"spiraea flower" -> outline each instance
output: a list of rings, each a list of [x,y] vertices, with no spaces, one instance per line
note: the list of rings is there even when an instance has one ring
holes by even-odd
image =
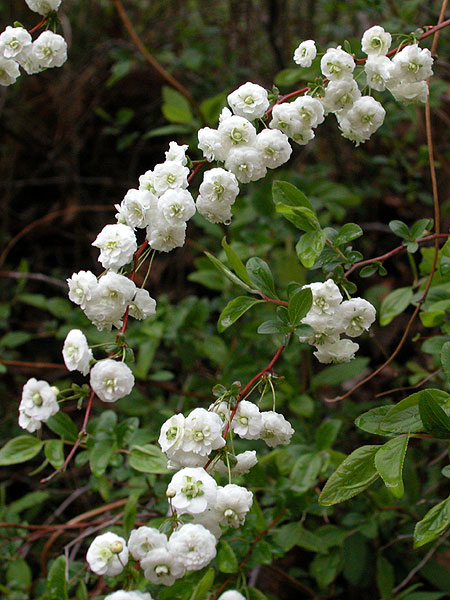
[[[135,560],[140,561],[152,550],[159,548],[166,548],[168,543],[167,536],[159,531],[160,530],[150,527],[143,526],[131,531],[128,543],[128,548],[130,553]]]
[[[195,453],[206,457],[213,450],[221,448],[225,445],[225,441],[222,435],[222,421],[218,415],[203,408],[195,408],[184,421],[184,434],[182,443],[182,447],[184,451]]]
[[[288,161],[292,152],[292,149],[287,136],[277,129],[263,129],[257,136],[255,146],[261,153],[262,160],[265,167],[275,169]]]
[[[4,86],[8,86],[15,83],[17,79],[20,75],[19,65],[15,60],[6,58],[0,57],[0,85]]]
[[[130,393],[134,385],[134,377],[130,368],[124,363],[107,358],[102,360],[95,364],[91,370],[90,377],[90,385],[100,399],[105,402],[114,402]]]
[[[98,284],[96,276],[90,271],[80,271],[77,273],[73,273],[71,277],[67,281],[69,288],[69,293],[68,295],[70,300],[84,309],[89,301],[91,301]]]
[[[325,90],[325,94],[322,100],[323,105],[326,113],[334,113],[341,110],[346,110],[350,108],[357,99],[362,96],[356,81],[352,78],[351,78],[329,82]]]
[[[313,61],[317,54],[316,46],[314,40],[305,40],[297,47],[294,53],[293,58],[294,62],[300,66],[306,68],[310,67]]]
[[[188,145],[179,145],[174,141],[169,142],[169,150],[165,152],[165,157],[166,161],[175,161],[180,163],[181,165],[186,166],[187,162],[186,152],[188,148]]]
[[[425,48],[421,49],[418,44],[412,44],[405,47],[394,56],[392,60],[392,66],[391,76],[392,80],[399,80],[405,83],[411,83],[425,80],[432,76],[433,72],[432,70],[433,60],[430,50]]]
[[[125,539],[111,532],[106,533],[96,537],[89,547],[86,557],[90,569],[98,575],[105,575],[112,576],[120,574],[128,562],[128,550]]]
[[[319,346],[314,354],[318,361],[324,364],[348,362],[354,358],[356,352],[359,348],[359,345],[347,339],[338,339],[340,340],[327,342]]]
[[[215,536],[206,528],[200,524],[189,523],[184,525],[172,534],[169,540],[168,547],[169,551],[180,558],[187,570],[193,571],[201,569],[211,562],[216,555],[216,547],[217,541]]]
[[[222,143],[227,152],[233,148],[240,146],[251,146],[256,139],[256,135],[257,135],[255,127],[245,118],[237,115],[233,115],[221,123],[218,128],[218,131],[221,136]]]
[[[33,43],[33,51],[41,66],[47,68],[60,67],[67,61],[67,44],[62,36],[51,31],[47,30],[40,34],[40,35]]]
[[[217,485],[215,481],[204,469],[200,468],[185,468],[177,472],[173,477],[167,489],[167,495],[171,500],[172,505],[179,514],[185,513],[196,514],[205,511],[213,505],[216,499],[217,489]]]
[[[236,176],[237,180],[243,183],[248,183],[251,181],[256,181],[264,177],[267,171],[263,161],[263,156],[261,151],[254,147],[244,145],[244,146],[234,148],[230,150],[225,161],[225,168],[230,171]]]
[[[178,579],[184,576],[186,569],[180,557],[171,552],[166,548],[161,547],[152,550],[139,562],[144,572],[144,576],[153,583],[171,586]]]
[[[143,190],[129,189],[120,205],[114,205],[118,212],[116,216],[117,221],[132,228],[145,228],[150,222],[152,214],[157,208],[158,199],[153,193],[147,190]]]
[[[59,405],[57,401],[57,389],[52,387],[45,381],[39,381],[34,378],[30,378],[23,388],[21,401],[19,407],[19,426],[28,431],[33,432],[41,428],[41,423],[45,422],[59,411]]]
[[[359,336],[365,331],[369,329],[376,317],[376,311],[373,305],[369,302],[361,298],[353,298],[353,299],[345,301],[339,307],[338,317],[342,322],[342,328],[345,334],[351,337],[355,337]]]
[[[105,269],[110,269],[117,270],[131,261],[137,249],[137,243],[135,234],[132,228],[127,225],[119,223],[106,225],[98,235],[92,245],[100,249],[99,261]]]
[[[343,50],[339,46],[336,48],[329,48],[323,56],[320,62],[322,74],[331,81],[341,80],[342,79],[351,78],[355,66],[355,62],[352,56]]]
[[[129,305],[129,314],[134,318],[139,320],[143,320],[152,315],[156,313],[156,301],[152,298],[147,290],[140,288],[136,291],[133,299]]]
[[[119,590],[109,595],[105,596],[104,600],[153,600],[149,592],[131,591]]]
[[[390,47],[392,39],[390,33],[386,32],[383,27],[377,25],[370,28],[364,32],[361,42],[362,51],[370,57],[377,56],[385,56],[387,53]]]
[[[265,411],[261,413],[262,421],[262,425],[260,437],[265,441],[268,446],[274,447],[280,444],[288,444],[294,432],[294,430],[288,421],[280,414],[273,411]]]
[[[93,357],[91,349],[90,349],[85,335],[78,329],[73,329],[67,334],[63,347],[63,358],[66,366],[69,371],[78,370],[84,375],[88,374],[90,367],[90,362]]]
[[[0,35],[0,55],[7,59],[11,59],[15,58],[32,45],[32,39],[28,31],[21,27],[15,27],[7,26],[5,30]]]
[[[243,439],[259,439],[262,425],[262,418],[258,407],[252,402],[243,399],[239,404],[236,412],[233,418],[231,425],[233,432]]]
[[[58,10],[62,0],[25,0],[26,3],[31,10],[45,17],[49,12]]]
[[[214,509],[218,515],[219,523],[224,526],[238,527],[244,523],[245,518],[253,503],[253,494],[244,487],[233,484],[229,484],[218,488],[216,502]]]
[[[252,120],[262,118],[269,106],[268,94],[266,90],[259,85],[249,82],[247,82],[230,94],[228,95],[227,100],[234,114],[247,119]]]
[[[238,591],[236,590],[227,590],[219,596],[218,600],[246,600],[246,597]]]
[[[154,187],[158,196],[170,189],[186,189],[188,186],[187,178],[189,174],[189,169],[177,161],[170,160],[156,165],[153,172],[154,181],[153,182]]]
[[[210,162],[214,160],[224,160],[226,156],[226,152],[222,142],[222,137],[218,130],[207,127],[203,127],[198,132],[198,147],[203,153],[206,160]]]
[[[194,201],[191,194],[185,189],[169,189],[161,195],[158,201],[158,211],[160,211],[169,225],[176,226],[184,223],[194,215],[196,210]]]
[[[385,110],[382,105],[371,96],[361,96],[353,105],[341,118],[338,114],[338,120],[342,135],[348,139],[355,142],[357,146],[361,143],[367,141],[376,130],[383,124],[385,116]]]

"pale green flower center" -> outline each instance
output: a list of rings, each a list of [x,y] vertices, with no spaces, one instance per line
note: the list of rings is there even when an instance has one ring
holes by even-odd
[[[193,500],[192,499],[203,495],[205,493],[202,489],[203,485],[203,481],[194,481],[192,477],[186,476],[185,479],[185,486],[181,489],[181,493],[189,500]]]
[[[176,176],[173,174],[168,174],[166,179],[167,183],[172,184],[176,182]]]
[[[155,567],[155,574],[159,577],[164,576],[170,574],[170,570],[167,565],[159,565]]]
[[[32,397],[33,404],[38,407],[42,406],[43,402],[43,400],[39,392],[36,392]]]
[[[167,430],[166,435],[167,440],[172,441],[175,439],[176,439],[178,432],[178,427],[174,426],[172,426]]]
[[[244,103],[248,105],[250,105],[254,103],[254,99],[251,95],[247,95],[244,99]]]

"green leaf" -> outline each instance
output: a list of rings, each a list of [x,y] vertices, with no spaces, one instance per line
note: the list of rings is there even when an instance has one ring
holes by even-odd
[[[289,87],[295,84],[299,81],[303,79],[303,74],[300,68],[288,68],[282,70],[275,76],[274,81],[275,85],[280,86],[285,86]]]
[[[434,436],[439,438],[448,439],[450,438],[450,419],[432,395],[432,394],[423,389],[419,401],[419,410],[420,416],[426,430]]]
[[[32,584],[32,573],[30,568],[23,558],[17,558],[9,563],[6,573],[6,580],[9,588],[26,590]]]
[[[416,524],[414,532],[414,547],[418,548],[434,540],[446,531],[450,524],[450,497],[431,508],[428,512],[427,512],[423,519]]]
[[[7,466],[25,462],[31,459],[39,453],[44,443],[43,441],[27,435],[19,436],[7,442],[0,450],[0,466]]]
[[[134,526],[136,518],[137,505],[139,500],[140,495],[143,493],[143,489],[133,489],[130,494],[127,502],[124,509],[123,524],[124,529],[127,537]]]
[[[319,231],[311,231],[302,235],[296,245],[296,252],[300,261],[305,268],[311,268],[321,254],[326,242],[326,234],[321,230]]]
[[[332,583],[339,573],[342,567],[342,558],[340,549],[336,548],[326,555],[316,555],[311,563],[310,568],[311,575],[315,578],[319,588],[323,589],[327,587]]]
[[[315,442],[318,449],[322,450],[330,448],[334,442],[340,429],[342,425],[342,421],[338,419],[330,419],[330,420],[323,422],[315,432]]]
[[[256,288],[258,290],[270,298],[278,298],[275,289],[273,277],[270,269],[267,263],[263,260],[257,257],[253,257],[248,260],[246,264],[246,270],[250,279]]]
[[[297,522],[295,523],[290,523],[282,526],[275,531],[273,535],[274,539],[279,546],[286,552],[295,546],[299,546],[311,552],[326,553],[326,546],[321,538],[304,528],[301,522]]]
[[[88,600],[88,592],[87,587],[84,581],[80,581],[76,590],[76,600]]]
[[[66,564],[66,560],[64,556],[60,556],[55,560],[54,560],[50,568],[47,580],[47,591],[46,600],[68,600],[67,582],[65,576]]]
[[[219,570],[223,573],[233,573],[237,572],[238,568],[238,562],[235,554],[230,545],[226,542],[222,540],[220,543],[218,552],[217,557]]]
[[[190,107],[190,105],[186,98],[178,91],[168,86],[163,86],[162,93],[164,102],[162,106],[162,111],[165,117],[171,122],[184,124],[189,123],[194,119]]]
[[[338,246],[349,242],[363,235],[363,231],[359,225],[352,223],[348,223],[341,227],[337,235],[333,240],[333,246]]]
[[[294,207],[305,207],[314,213],[313,206],[303,192],[290,183],[277,180],[272,183],[272,190],[273,200],[275,204],[279,204],[279,203]]]
[[[53,439],[45,442],[44,452],[47,459],[52,466],[57,469],[63,465],[64,461],[64,457],[63,440],[58,440]]]
[[[248,275],[245,267],[243,263],[235,251],[231,247],[227,242],[225,236],[222,240],[222,246],[224,249],[228,260],[231,266],[238,277],[247,284],[251,287],[252,286],[252,282]]]
[[[389,222],[389,227],[394,234],[402,238],[403,239],[410,239],[411,235],[408,226],[403,222],[399,220],[393,220]]]
[[[422,237],[427,229],[432,228],[432,220],[425,218],[426,219],[421,219],[414,223],[411,228],[411,238],[415,240]]]
[[[167,458],[157,446],[149,444],[142,446],[132,446],[129,463],[132,468],[140,472],[148,473],[163,474],[170,473],[173,471],[167,470]]]
[[[365,432],[381,435],[389,435],[390,433],[382,428],[381,423],[384,418],[391,409],[391,406],[380,406],[370,410],[357,417],[354,424]]]
[[[245,283],[231,271],[220,261],[218,259],[208,252],[204,252],[208,258],[216,268],[218,270],[222,273],[231,281],[237,285],[243,288],[250,293],[256,293],[257,291]]]
[[[213,585],[215,576],[215,572],[214,568],[209,568],[208,570],[199,582],[195,588],[191,596],[190,595],[190,600],[206,600],[209,592]]]
[[[278,320],[269,320],[262,323],[257,329],[257,333],[262,334],[286,334],[290,332],[290,328]]]
[[[413,291],[411,287],[402,287],[404,288],[399,288],[387,295],[382,301],[379,314],[380,324],[384,326],[388,325],[392,320],[406,309],[410,303],[413,295]]]
[[[359,357],[347,363],[337,364],[326,367],[313,377],[313,388],[323,385],[337,385],[343,382],[351,379],[355,376],[360,374],[366,367],[369,361],[369,359],[363,357]]]
[[[308,453],[298,458],[294,464],[290,476],[291,484],[291,488],[294,492],[301,493],[305,492],[312,488],[317,482],[318,476],[322,468],[323,462],[322,456],[318,453]]]
[[[305,288],[300,290],[292,296],[289,302],[288,311],[289,320],[291,325],[295,326],[306,316],[310,309],[312,305],[312,293],[310,288]]]
[[[223,310],[219,317],[217,327],[219,332],[222,332],[230,326],[242,316],[248,310],[255,305],[265,301],[244,296],[240,296],[229,302]]]
[[[409,436],[405,436],[392,439],[387,442],[379,449],[375,455],[375,466],[379,474],[383,480],[386,486],[396,498],[402,498],[404,491],[404,487],[402,477],[403,466],[408,444]]]
[[[380,427],[386,431],[393,433],[415,433],[423,431],[424,427],[419,411],[419,401],[424,391],[429,394],[441,405],[445,404],[449,396],[446,392],[438,389],[430,389],[412,394],[398,403],[390,409],[380,423]]]
[[[77,427],[70,417],[66,413],[59,411],[56,415],[52,416],[46,423],[47,427],[52,431],[61,437],[63,440],[75,442],[78,437],[78,431]]]
[[[363,491],[373,483],[378,477],[374,462],[374,457],[380,446],[376,445],[366,445],[356,450],[345,459],[327,481],[319,497],[319,503],[324,506],[329,506],[349,499]]]
[[[276,211],[281,214],[297,228],[302,231],[309,232],[320,231],[320,224],[314,211],[305,207],[296,207],[280,203],[276,205]]]
[[[393,588],[395,583],[394,570],[392,564],[385,558],[380,554],[379,554],[377,558],[377,568],[376,579],[378,588],[382,598],[382,600],[391,600],[392,598]]]
[[[9,332],[4,335],[0,340],[0,347],[15,348],[29,341],[33,337],[30,333],[19,331],[15,331],[13,332]]]
[[[442,347],[440,357],[442,366],[446,376],[448,381],[450,381],[450,342],[446,342]]]
[[[93,474],[98,477],[104,474],[114,451],[114,446],[110,439],[97,441],[89,452],[89,459],[90,467]]]
[[[246,591],[247,591],[249,599],[250,600],[268,600],[267,596],[259,590],[253,587],[247,587]]]

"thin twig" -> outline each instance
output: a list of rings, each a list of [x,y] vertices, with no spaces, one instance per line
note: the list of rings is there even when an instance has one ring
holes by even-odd
[[[440,368],[429,374],[424,378],[416,384],[404,387],[400,387],[389,390],[376,394],[375,397],[377,398],[397,392],[403,391],[407,391],[419,388],[435,376],[442,370]]]
[[[0,271],[0,277],[4,277],[16,279],[28,279],[33,280],[42,281],[61,288],[67,291],[67,284],[61,280],[53,277],[48,276],[44,274],[36,273],[26,273],[11,271]]]

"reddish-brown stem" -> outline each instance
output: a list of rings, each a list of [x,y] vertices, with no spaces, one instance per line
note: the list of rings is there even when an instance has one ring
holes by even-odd
[[[268,297],[260,291],[259,290],[259,295],[267,302],[272,303],[283,306],[288,306],[289,304],[289,302],[276,299],[273,299]]]
[[[46,369],[61,369],[66,370],[66,367],[63,365],[54,363],[34,362],[21,361],[13,360],[0,360],[0,364],[7,366],[13,366],[21,368]]]
[[[46,15],[39,23],[30,30],[29,29],[29,34],[32,34],[40,28],[45,24],[48,18]]]
[[[134,257],[134,267],[129,277],[134,283],[138,262],[139,258],[148,246],[148,240],[145,240],[139,248],[136,253]],[[128,305],[124,314],[122,326],[119,334],[124,334],[126,330],[128,322],[129,314],[129,307]]]
[[[401,252],[406,251],[406,246],[402,245],[396,247],[392,250],[382,255],[355,263],[345,272],[345,277],[347,277],[355,270],[371,264],[375,262],[382,262],[387,259],[392,257]],[[419,244],[427,241],[434,240],[441,238],[449,238],[450,234],[440,233],[435,233],[416,240]]]
[[[197,164],[195,166],[188,177],[188,183],[190,183],[195,176],[199,171],[207,162],[206,160],[202,160]]]
[[[77,449],[80,446],[82,439],[86,433],[87,426],[95,394],[94,390],[91,390],[81,430],[79,432],[77,439],[71,449],[62,466],[55,471],[49,476],[41,480],[41,483],[46,483],[55,477],[59,473],[65,471]]]
[[[266,111],[265,116],[266,117],[270,115],[274,107],[275,106],[295,97],[307,92],[310,89],[308,85],[305,87],[294,91],[279,97],[275,103]]]

